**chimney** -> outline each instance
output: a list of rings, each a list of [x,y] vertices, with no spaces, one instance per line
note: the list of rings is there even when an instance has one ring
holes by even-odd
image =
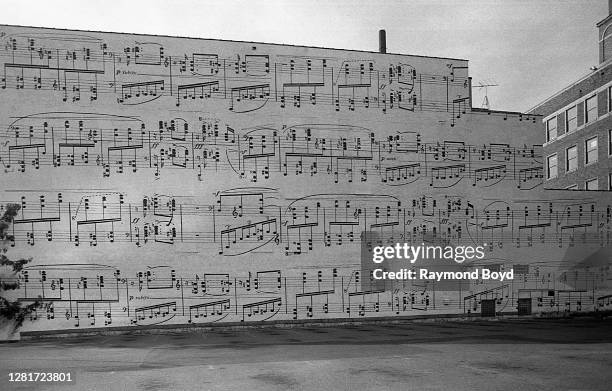
[[[386,33],[384,29],[380,29],[382,30],[379,30],[379,52],[383,54],[387,53],[386,52]],[[612,0],[608,0],[610,1],[610,5],[612,6]]]

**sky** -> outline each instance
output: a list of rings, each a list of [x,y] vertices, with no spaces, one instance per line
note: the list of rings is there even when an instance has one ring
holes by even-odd
[[[378,51],[378,30],[384,28],[387,32],[387,51],[394,53],[468,59],[473,84],[499,84],[487,90],[491,110],[525,111],[590,72],[588,68],[598,65],[598,36],[595,24],[608,15],[608,2],[604,0],[371,0],[267,0],[174,0],[101,0],[97,1],[71,0],[1,0],[0,23],[33,26],[164,35],[288,44],[372,51]],[[474,90],[473,106],[482,107],[484,88]]]

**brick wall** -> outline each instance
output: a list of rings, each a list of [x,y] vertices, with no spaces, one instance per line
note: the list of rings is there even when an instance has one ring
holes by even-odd
[[[558,174],[557,178],[545,181],[544,186],[547,189],[563,189],[574,184],[578,185],[578,190],[584,190],[586,181],[593,178],[599,178],[599,190],[609,190],[608,176],[612,171],[612,158],[609,154],[609,143],[610,141],[608,132],[612,127],[612,117],[607,117],[593,124],[566,135],[566,136],[544,147],[544,165],[547,165],[546,157],[556,153],[558,157]],[[598,137],[598,162],[586,166],[585,161],[586,146],[585,141],[597,135]],[[578,157],[578,166],[576,170],[566,174],[566,149],[574,145],[577,145]]]
[[[528,112],[531,114],[538,114],[546,116],[552,113],[566,105],[578,99],[591,91],[596,89],[612,80],[612,62],[594,72],[574,85],[535,107]]]

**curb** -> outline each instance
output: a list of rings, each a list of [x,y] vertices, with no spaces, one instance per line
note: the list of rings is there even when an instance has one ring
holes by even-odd
[[[525,320],[536,320],[559,319],[581,317],[597,317],[601,318],[612,315],[612,311],[604,312],[541,314],[522,316],[518,316],[518,312],[503,312],[494,317],[483,317],[479,315],[453,314],[419,315],[396,317],[391,316],[364,318],[343,318],[308,320],[287,320],[252,322],[247,323],[235,322],[204,324],[182,324],[135,326],[122,326],[107,328],[71,329],[20,332],[20,340],[24,341],[87,337],[92,336],[141,335],[159,334],[232,331],[241,330],[275,328],[340,327],[350,327],[368,325],[390,325],[417,322],[432,322],[455,321],[465,322],[474,321]]]

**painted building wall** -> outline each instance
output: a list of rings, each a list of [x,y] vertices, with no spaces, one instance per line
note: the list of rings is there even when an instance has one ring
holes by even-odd
[[[515,311],[520,298],[531,298],[534,311],[593,310],[604,295],[610,267],[600,261],[610,243],[610,206],[607,200],[567,192],[550,194],[543,191],[542,116],[471,109],[468,63],[464,60],[241,42],[0,26],[2,71],[0,152],[2,200],[22,206],[13,226],[7,256],[34,258],[18,277],[19,288],[11,293],[26,303],[40,298],[44,303],[24,326],[24,330],[225,322],[478,312],[483,299],[496,299],[497,311]],[[378,283],[362,270],[362,247],[397,243],[487,246],[485,260],[461,266],[516,271],[513,282],[476,280],[448,290],[429,280]],[[378,242],[361,243],[373,231]]]

